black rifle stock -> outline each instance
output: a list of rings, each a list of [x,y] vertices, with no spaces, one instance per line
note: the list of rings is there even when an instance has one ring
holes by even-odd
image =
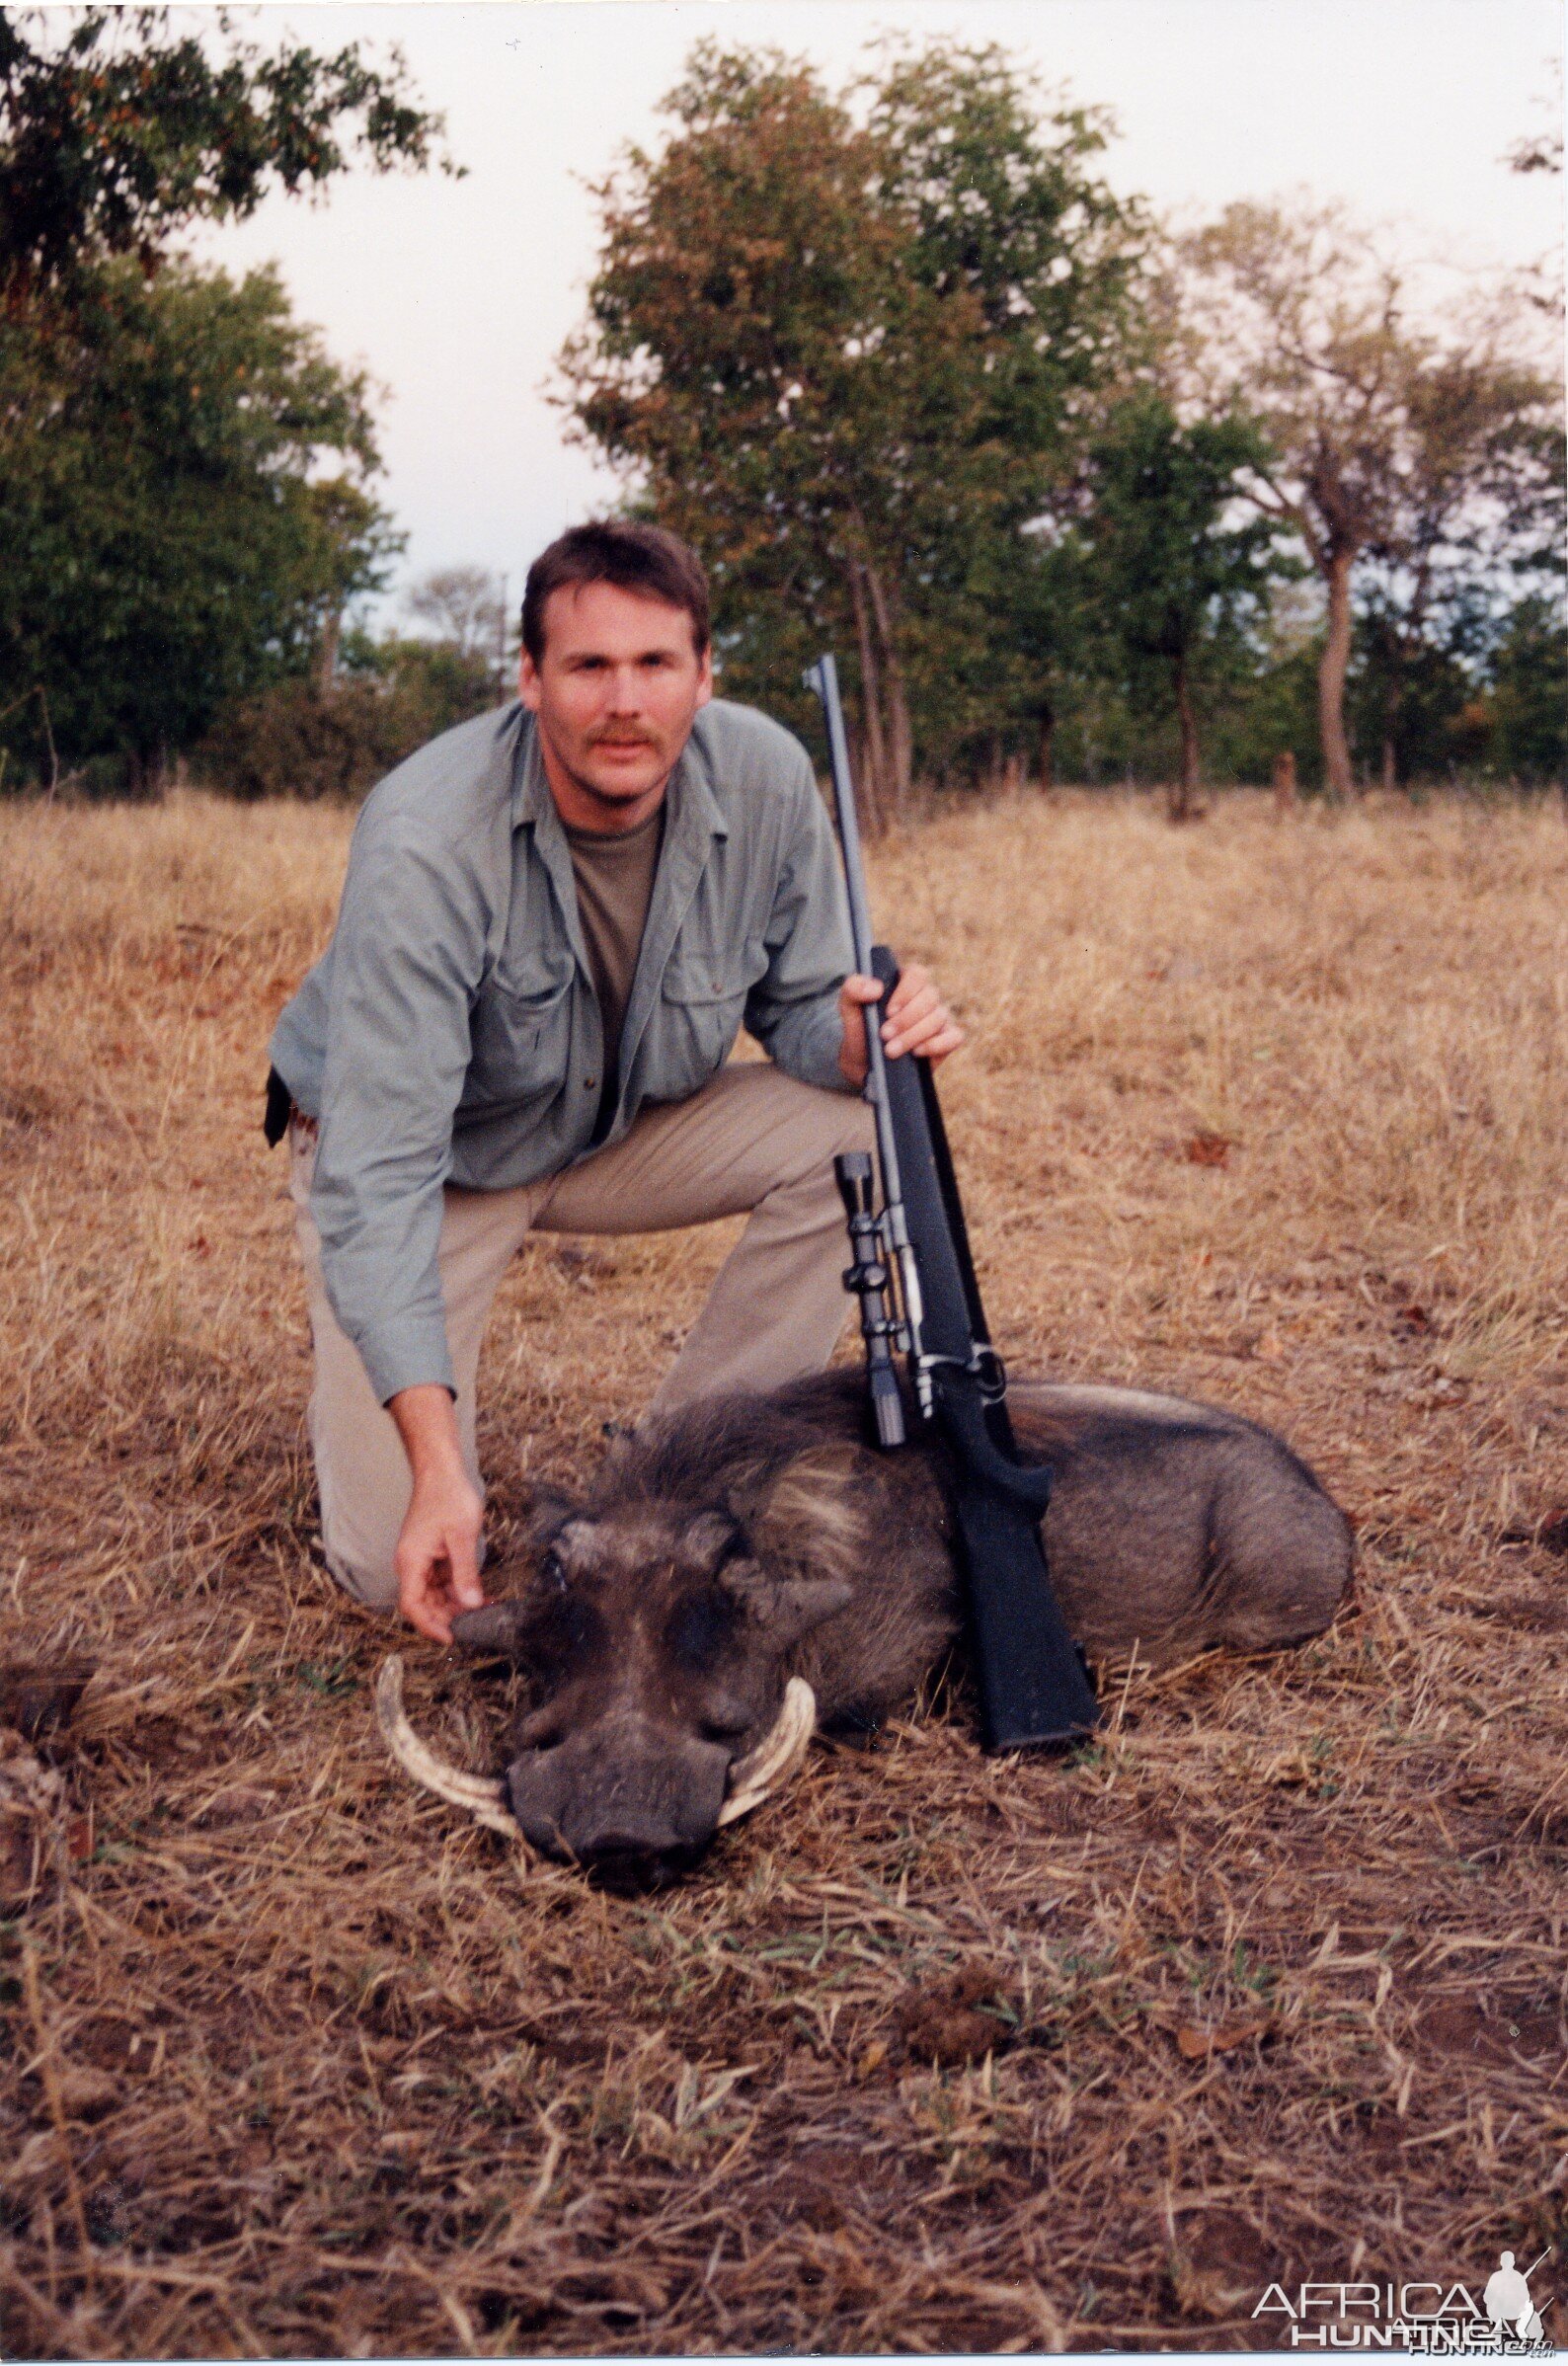
[[[980,1690],[984,1743],[991,1751],[1067,1742],[1093,1729],[1099,1715],[1088,1674],[1051,1588],[1040,1526],[1050,1496],[1050,1471],[1020,1464],[1007,1409],[1005,1372],[990,1342],[932,1071],[922,1056],[886,1059],[878,1025],[900,976],[890,949],[872,943],[855,807],[834,661],[827,654],[804,677],[823,705],[857,970],[879,979],[885,994],[866,1014],[868,1074],[865,1092],[876,1114],[883,1207],[874,1212],[865,1159],[837,1161],[854,1258],[844,1281],[859,1299],[877,1439],[885,1449],[903,1443],[906,1428],[891,1352],[903,1351],[918,1427],[941,1436],[952,1470],[952,1505],[961,1543],[968,1625]]]

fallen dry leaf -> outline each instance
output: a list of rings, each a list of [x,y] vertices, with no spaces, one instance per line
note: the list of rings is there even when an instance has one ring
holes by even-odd
[[[1182,2025],[1176,2032],[1177,2047],[1185,2059],[1196,2060],[1215,2054],[1227,2052],[1264,2033],[1268,2025],[1264,2017],[1222,2023],[1215,2029],[1205,2029],[1193,2024]]]
[[[62,1660],[55,1662],[14,1663],[0,1667],[0,1719],[15,1727],[28,1742],[36,1742],[70,1722],[82,1695],[95,1670],[95,1663],[85,1660]]]
[[[121,2082],[112,2074],[89,2065],[66,2064],[58,2072],[58,2085],[61,2101],[68,2116],[81,2119],[94,2119],[110,2110],[121,2099]]]

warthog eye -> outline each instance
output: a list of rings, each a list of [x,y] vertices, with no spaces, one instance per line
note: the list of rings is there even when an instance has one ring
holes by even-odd
[[[727,1744],[737,1741],[748,1730],[753,1720],[749,1712],[737,1706],[732,1707],[721,1704],[700,1721],[699,1729],[702,1739],[710,1743]]]
[[[690,1595],[675,1605],[666,1627],[665,1641],[669,1654],[679,1665],[700,1675],[715,1666],[732,1638],[737,1622],[736,1609],[726,1597],[714,1591]]]
[[[559,1553],[553,1546],[544,1552],[541,1563],[541,1571],[546,1583],[559,1593],[565,1593],[569,1582],[565,1565]]]

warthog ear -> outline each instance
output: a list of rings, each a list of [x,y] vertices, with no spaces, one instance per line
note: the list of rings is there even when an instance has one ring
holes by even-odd
[[[526,1520],[526,1532],[530,1540],[536,1543],[556,1534],[581,1512],[582,1507],[577,1499],[565,1491],[546,1482],[535,1485],[530,1498]]]
[[[783,1540],[768,1525],[769,1496],[757,1503],[751,1525],[745,1524],[731,1511],[707,1510],[689,1522],[681,1538],[684,1551],[709,1563],[716,1580],[776,1644],[782,1648],[846,1606],[854,1589],[836,1567],[814,1567],[799,1553],[776,1549]]]
[[[502,1599],[478,1609],[457,1614],[451,1620],[453,1639],[467,1649],[500,1655],[513,1660],[519,1655],[526,1619],[525,1608],[520,1602]]]
[[[777,1645],[785,1646],[848,1606],[869,1556],[866,1514],[854,1450],[830,1443],[805,1451],[782,1465],[756,1470],[733,1481],[726,1494],[726,1509],[703,1511],[687,1528],[684,1540],[710,1558],[716,1578]]]
[[[810,1576],[770,1568],[755,1559],[739,1557],[726,1562],[720,1574],[721,1582],[776,1646],[785,1647],[847,1606],[854,1595],[849,1581],[831,1576]]]
[[[758,1480],[732,1504],[756,1558],[769,1569],[803,1579],[842,1581],[849,1590],[867,1565],[872,1551],[862,1455],[854,1448],[833,1441],[799,1454]]]

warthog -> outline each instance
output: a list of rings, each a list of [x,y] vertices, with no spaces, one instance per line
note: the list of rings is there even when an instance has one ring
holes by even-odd
[[[522,1557],[501,1572],[504,1596],[454,1622],[462,1644],[512,1661],[526,1688],[503,1782],[440,1768],[402,1727],[410,1769],[490,1822],[515,1821],[530,1844],[614,1881],[654,1885],[676,1877],[798,1752],[815,1721],[827,1732],[868,1731],[915,1689],[960,1630],[960,1604],[937,1447],[882,1455],[865,1443],[862,1376],[836,1372],[766,1396],[710,1400],[650,1421],[610,1449],[586,1495],[540,1494]],[[1166,1665],[1211,1644],[1250,1650],[1295,1643],[1327,1626],[1349,1581],[1350,1526],[1309,1468],[1274,1434],[1231,1413],[1161,1395],[1109,1387],[1018,1381],[1008,1395],[1022,1455],[1051,1464],[1056,1482],[1044,1529],[1051,1570],[1068,1624],[1091,1656]]]

